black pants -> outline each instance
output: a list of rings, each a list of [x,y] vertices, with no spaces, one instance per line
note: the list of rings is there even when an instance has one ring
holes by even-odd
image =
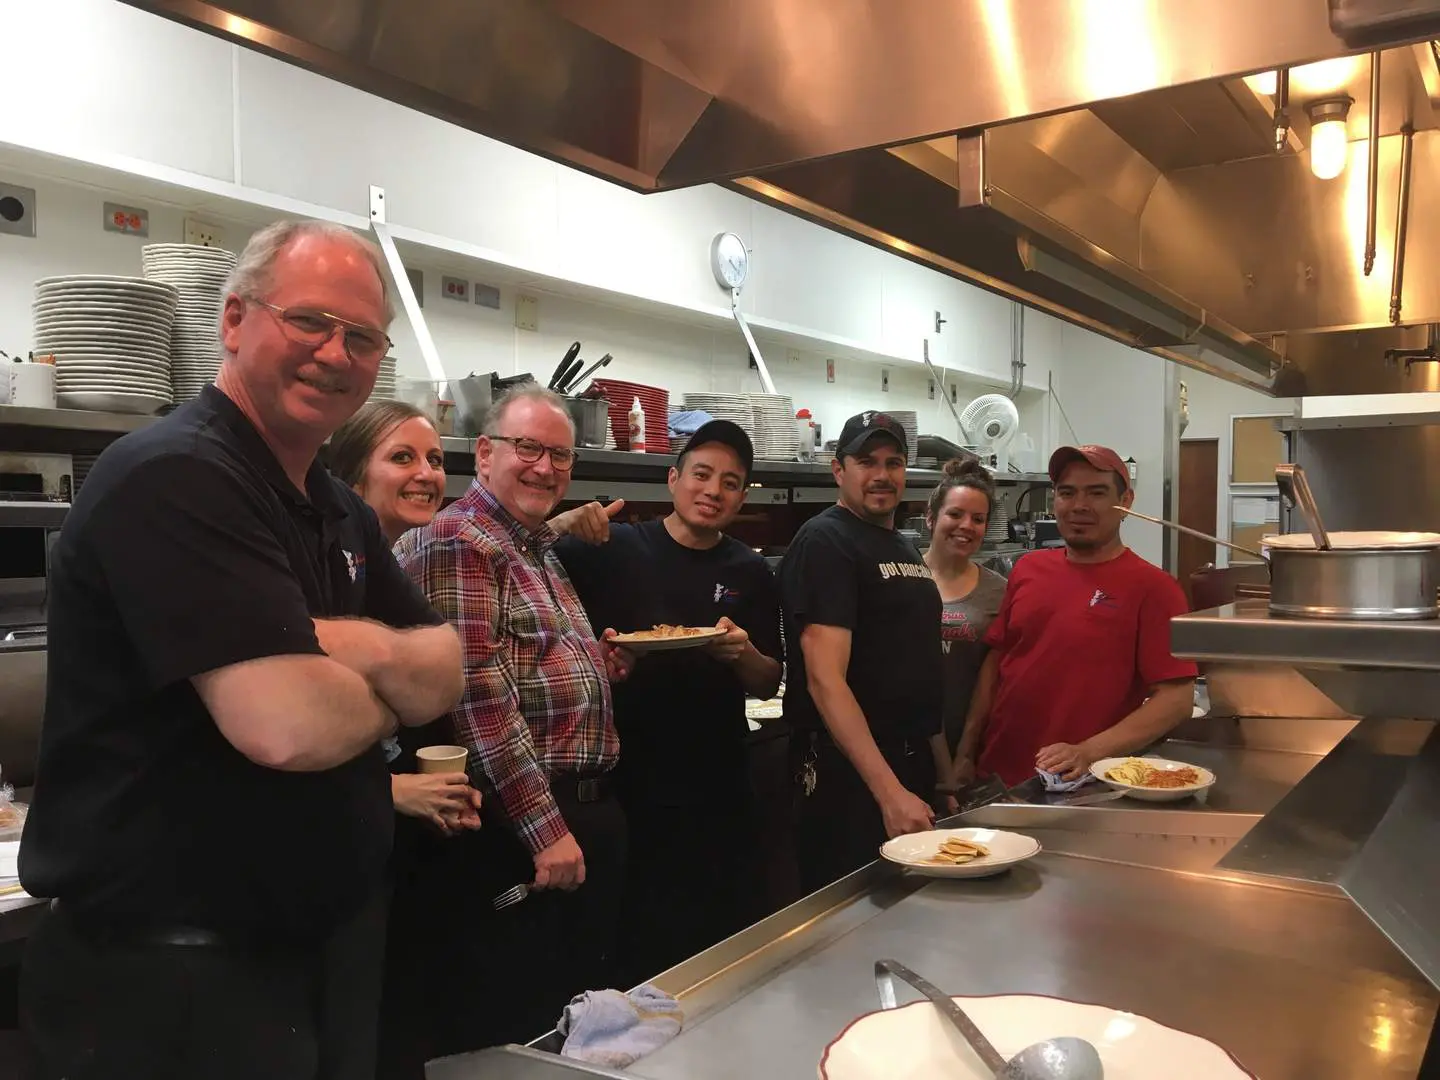
[[[640,797],[625,797],[630,840],[630,857],[626,880],[626,900],[621,919],[621,960],[624,984],[634,986],[728,937],[762,916],[764,883],[760,858],[758,815],[754,797],[742,775],[732,787],[701,803],[674,807]]]
[[[533,857],[506,823],[486,814],[486,824],[476,832],[443,841],[397,880],[390,919],[382,1029],[381,1076],[388,1080],[413,1080],[425,1059],[511,1042],[527,1043],[552,1029],[572,996],[586,990],[614,986],[617,939],[627,851],[625,814],[613,796],[595,802],[579,803],[573,789],[557,782],[553,791],[560,809],[585,858],[587,882],[572,892],[549,890],[532,892],[525,901],[496,913],[492,899],[514,885],[534,881]]]
[[[796,776],[796,854],[803,891],[808,895],[879,857],[879,848],[887,839],[882,813],[872,794],[843,753],[827,738],[798,733],[792,738],[791,759]],[[933,796],[935,778],[933,754],[925,740],[917,739],[901,743],[881,743],[879,749],[902,784],[928,804]],[[815,782],[813,793],[807,796],[800,784],[801,769],[813,745]]]
[[[129,942],[81,928],[60,909],[45,918],[27,941],[21,972],[21,1023],[40,1058],[40,1075],[47,1080],[257,1080],[315,1080],[320,1071],[322,962],[319,953],[244,950],[205,945],[155,945]]]

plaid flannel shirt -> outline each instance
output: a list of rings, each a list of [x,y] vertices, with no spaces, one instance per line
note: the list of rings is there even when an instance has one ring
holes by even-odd
[[[564,570],[551,548],[557,536],[546,525],[532,532],[524,527],[476,480],[463,498],[440,512],[429,525],[405,533],[394,550],[400,564],[425,593],[434,607],[456,628],[462,643],[466,682],[464,695],[451,715],[455,738],[469,747],[472,776],[477,764],[523,841],[536,853],[569,833],[551,792],[549,777],[562,774],[594,774],[613,768],[619,753],[608,680],[599,644]]]

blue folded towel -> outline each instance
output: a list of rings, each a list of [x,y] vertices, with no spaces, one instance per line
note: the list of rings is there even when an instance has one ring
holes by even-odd
[[[617,990],[588,991],[573,998],[557,1025],[558,1032],[565,1037],[562,1056],[610,1068],[622,1069],[664,1045],[681,1031],[684,1017],[677,1000],[648,983],[627,994]]]
[[[1093,777],[1087,774],[1075,780],[1067,781],[1062,778],[1061,774],[1038,768],[1036,770],[1043,780],[1047,791],[1056,792],[1068,792],[1073,791],[1092,781]]]
[[[709,413],[702,410],[683,410],[670,413],[668,420],[668,433],[673,438],[679,439],[691,435],[706,423],[710,422],[713,418]]]

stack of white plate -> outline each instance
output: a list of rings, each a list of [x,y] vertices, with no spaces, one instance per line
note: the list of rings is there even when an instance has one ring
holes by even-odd
[[[737,424],[749,433],[753,432],[755,418],[753,409],[746,394],[705,393],[697,392],[683,394],[683,405],[686,410],[699,410],[707,413],[714,419],[726,420]]]
[[[220,366],[219,319],[224,297],[224,283],[238,260],[234,253],[223,249],[189,244],[150,244],[142,248],[142,264],[145,277],[174,286],[179,295],[171,341],[171,373],[175,402],[181,402],[196,397],[205,386],[213,382]]]
[[[792,399],[787,395],[752,393],[747,396],[755,415],[755,428],[751,434],[756,458],[769,460],[792,461],[796,459],[799,447],[799,438]]]
[[[908,450],[908,464],[916,465],[918,456],[918,420],[916,411],[898,410],[887,410],[888,414],[900,423],[906,435]]]
[[[397,362],[395,357],[388,355],[381,360],[374,386],[368,400],[392,400],[396,397],[397,381]]]
[[[173,288],[141,278],[95,275],[68,275],[37,280],[33,308],[35,353],[55,355],[56,401],[59,407],[151,415],[171,403],[169,341],[178,296]]]

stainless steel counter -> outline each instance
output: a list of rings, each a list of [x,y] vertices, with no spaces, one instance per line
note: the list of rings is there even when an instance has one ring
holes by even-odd
[[[687,1028],[676,1041],[632,1067],[630,1073],[653,1080],[731,1080],[812,1076],[823,1048],[853,1017],[878,1007],[870,965],[881,956],[896,957],[950,991],[971,994],[1033,992],[1110,1005],[1210,1038],[1228,1049],[1263,1080],[1412,1080],[1436,1011],[1436,995],[1364,916],[1346,900],[1138,867],[1117,866],[1048,853],[1000,877],[973,881],[925,881],[874,867],[808,900],[814,912],[791,911],[794,929],[782,935],[760,934],[752,952],[737,938],[661,977],[687,1006]],[[693,986],[674,985],[695,982],[706,964],[716,969]],[[836,894],[858,887],[865,891],[848,899]]]

